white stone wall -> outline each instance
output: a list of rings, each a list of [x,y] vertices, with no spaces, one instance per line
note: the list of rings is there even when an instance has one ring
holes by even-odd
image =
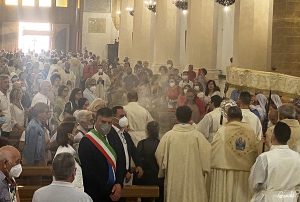
[[[85,47],[90,51],[91,51],[97,55],[99,55],[101,59],[107,58],[107,44],[112,43],[114,43],[114,39],[118,38],[118,32],[114,26],[111,15],[111,13],[98,13],[84,12],[83,14],[83,18],[82,39],[82,47],[85,48]],[[88,33],[88,19],[90,18],[105,18],[106,20],[106,33]]]

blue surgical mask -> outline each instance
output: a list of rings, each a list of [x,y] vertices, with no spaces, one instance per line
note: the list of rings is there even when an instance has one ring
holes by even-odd
[[[6,117],[5,116],[1,116],[0,119],[0,125],[4,124],[5,122],[6,124]]]

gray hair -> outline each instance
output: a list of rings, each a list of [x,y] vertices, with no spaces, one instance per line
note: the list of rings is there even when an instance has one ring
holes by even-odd
[[[75,160],[72,154],[68,153],[59,153],[61,154],[57,154],[54,159],[52,165],[53,170],[53,174],[55,178],[55,180],[67,180],[72,174],[74,170],[75,166]]]
[[[297,114],[296,112],[296,108],[293,105],[289,104],[285,104],[281,106],[278,109],[279,116],[281,120],[284,119],[295,119]]]
[[[78,112],[75,117],[77,122],[79,123],[82,122],[86,122],[90,120],[90,117],[94,116],[92,115],[94,114],[90,111],[86,110],[82,110],[78,111]]]

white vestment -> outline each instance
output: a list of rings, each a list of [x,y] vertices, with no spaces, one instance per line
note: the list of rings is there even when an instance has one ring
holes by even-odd
[[[67,85],[67,86],[71,87],[70,91],[74,88],[75,88],[76,77],[74,73],[70,70],[70,71],[71,72],[67,73],[64,71],[60,73],[61,77],[61,82],[63,85]],[[71,86],[67,84],[70,83],[71,83]]]
[[[248,179],[251,167],[254,163],[257,156],[257,141],[253,131],[247,123],[234,121],[227,123],[218,130],[211,144],[212,146],[212,152],[210,192],[210,202],[248,202],[251,198],[251,193],[249,192]]]
[[[107,101],[107,94],[109,87],[110,89],[111,83],[109,76],[103,72],[104,73],[100,74],[98,72],[91,77],[96,80],[97,84],[96,95],[97,97],[102,99],[106,101]]]
[[[215,108],[213,111],[205,115],[203,119],[197,124],[197,128],[206,138],[209,142],[212,142],[214,136],[217,131],[221,126],[220,124],[221,114],[221,109],[219,108]],[[223,124],[222,122],[223,126],[227,121],[225,117],[223,117]]]
[[[292,150],[286,145],[273,145],[269,151],[261,154],[257,159],[251,170],[251,173],[249,179],[249,184],[250,188],[255,194],[252,199],[252,201],[257,202],[296,202],[294,194],[295,194],[294,189],[295,191],[299,185],[300,187],[300,154]],[[288,193],[288,197],[283,197],[282,193]]]
[[[146,127],[148,122],[152,121],[153,119],[151,115],[148,110],[141,106],[136,102],[131,102],[124,106],[124,108],[125,112],[128,119],[130,131],[131,138],[136,146],[138,142],[146,138],[146,132],[145,134]]]
[[[262,136],[262,126],[260,120],[254,113],[249,110],[251,109],[242,109],[242,112],[243,118],[242,122],[245,122],[249,124],[252,129],[253,129],[256,136],[257,140],[261,140]]]
[[[201,133],[197,131],[195,125],[185,124],[176,124],[172,130],[168,132],[162,137],[155,154],[160,170],[160,177],[165,177],[165,191],[164,202],[207,202],[208,200],[205,181],[206,174],[208,174],[210,170],[210,159],[211,147],[209,143]]]

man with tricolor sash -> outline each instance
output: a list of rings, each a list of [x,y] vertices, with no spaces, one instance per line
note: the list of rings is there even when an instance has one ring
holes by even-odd
[[[83,137],[79,145],[78,153],[81,162],[83,178],[84,190],[94,201],[100,202],[118,201],[121,195],[121,188],[123,177],[119,181],[120,177],[118,176],[120,173],[117,160],[118,161],[116,153],[109,143],[106,136],[109,132],[111,128],[112,120],[112,110],[108,108],[103,108],[98,110],[95,124],[94,129],[87,133],[85,137]]]

